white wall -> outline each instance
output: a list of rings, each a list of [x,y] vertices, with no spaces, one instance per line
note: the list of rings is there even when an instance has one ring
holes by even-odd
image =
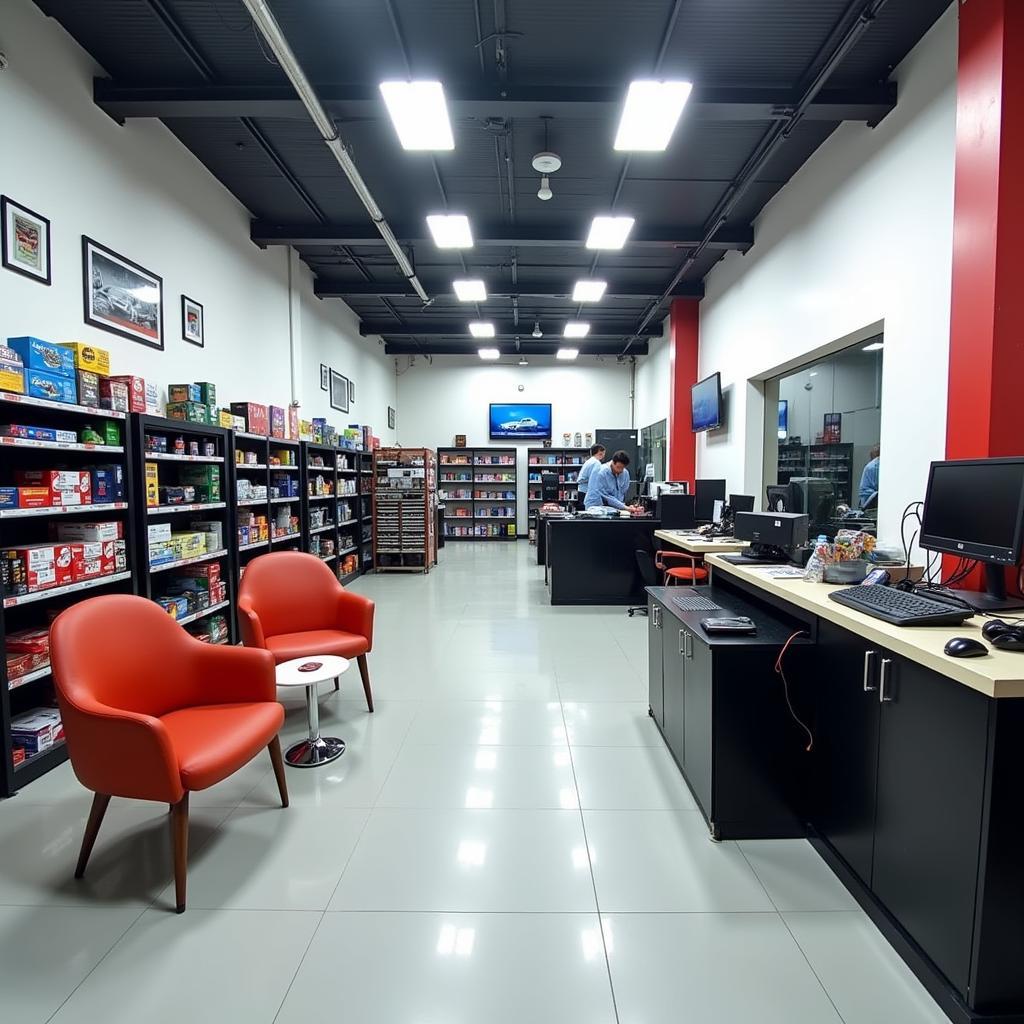
[[[885,342],[881,424],[880,534],[883,541],[898,541],[901,509],[910,501],[923,497],[929,461],[944,454],[951,279],[957,30],[955,3],[894,72],[900,88],[897,107],[876,129],[843,124],[768,205],[756,223],[755,244],[748,254],[731,254],[710,274],[701,308],[700,376],[719,370],[728,393],[728,428],[698,438],[698,475],[727,478],[731,490],[761,494],[762,402],[750,379],[761,378],[875,322],[884,321]]]
[[[29,0],[5,0],[0,41],[12,64],[0,77],[0,112],[4,158],[0,163],[0,191],[52,220],[52,287],[47,287],[0,268],[0,338],[29,334],[55,341],[82,339],[110,351],[114,372],[139,374],[165,388],[168,383],[208,379],[218,385],[218,400],[287,405],[292,395],[289,331],[288,249],[259,250],[248,239],[250,214],[158,121],[131,121],[121,128],[92,103],[92,76],[104,73],[53,20],[45,18]],[[324,415],[333,423],[367,422],[388,441],[386,408],[394,403],[394,369],[376,339],[360,339],[351,311],[337,300],[315,300],[307,267],[300,265],[294,275],[296,306],[302,309],[299,353],[305,369],[297,384],[303,419]],[[81,237],[84,233],[163,278],[165,350],[160,351],[83,324]],[[350,415],[333,412],[318,380],[321,360],[356,379],[356,402]],[[206,348],[200,349],[181,340],[180,296],[183,292],[204,305]]]
[[[634,423],[637,428],[643,428],[668,417],[670,404],[670,368],[669,317],[664,317],[662,337],[650,338],[647,357],[637,357],[635,411]]]
[[[491,442],[488,435],[488,407],[491,402],[532,402],[552,404],[553,446],[561,446],[563,433],[592,432],[597,428],[629,427],[630,372],[628,363],[588,358],[571,365],[555,365],[553,360],[534,360],[529,367],[518,367],[514,362],[484,364],[478,358],[434,357],[432,364],[421,358],[399,360],[397,441],[404,446],[452,447],[455,434],[466,434],[468,446],[511,446],[520,449],[517,470],[519,501],[518,531],[526,533],[526,448],[541,446],[537,441]]]

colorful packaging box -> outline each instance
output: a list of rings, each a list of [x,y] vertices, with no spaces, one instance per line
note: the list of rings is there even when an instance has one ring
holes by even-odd
[[[125,485],[123,468],[119,463],[92,467],[90,471],[91,478],[92,500],[95,504],[121,502],[125,501]]]
[[[15,337],[7,339],[7,347],[17,353],[27,370],[37,370],[64,377],[73,378],[75,373],[74,355],[70,350],[31,336]]]
[[[212,520],[200,520],[190,522],[191,528],[206,535],[206,551],[212,551],[220,550],[224,547],[223,540],[223,525],[220,521]]]
[[[117,421],[111,420],[104,420],[101,426],[101,432],[105,444],[111,446],[120,446],[122,442],[120,426]]]
[[[230,409],[234,415],[243,417],[245,422],[244,431],[263,436],[267,436],[269,432],[268,413],[266,406],[254,403],[231,403]]]
[[[77,442],[77,435],[74,431],[60,431],[50,428],[22,425],[10,424],[0,426],[0,436],[31,440],[51,442],[62,441]]]
[[[145,483],[146,505],[150,507],[159,505],[159,475],[158,464],[154,462],[147,462],[145,465]]]
[[[199,500],[220,501],[222,496],[221,479],[221,466],[200,464],[182,466],[179,475],[182,483],[195,487],[198,493],[201,488],[209,495]]]
[[[195,386],[199,388],[199,397],[198,401],[208,405],[217,405],[217,393],[215,384],[208,382],[198,382]]]
[[[216,424],[223,428],[230,429],[234,429],[234,421],[235,417],[228,411],[220,410]]]
[[[113,542],[114,548],[115,572],[122,572],[127,570],[127,548],[125,539],[119,539]]]
[[[54,709],[37,708],[11,717],[11,739],[24,748],[27,754],[34,755],[51,748],[56,740],[55,727],[59,728],[59,713]],[[54,722],[54,713],[58,717]]]
[[[196,489],[192,486],[160,486],[159,491],[159,503],[165,505],[184,505],[196,503]]]
[[[29,592],[47,589],[72,583],[72,572],[73,552],[71,544],[58,542],[47,544],[38,544],[13,547],[9,550],[24,561],[26,584]]]
[[[294,440],[299,440],[299,418],[297,405],[290,405],[287,410],[287,427],[286,438]]]
[[[166,409],[167,418],[188,422],[204,424],[208,422],[208,413],[206,405],[190,401],[183,401],[179,402],[168,402]]]
[[[19,353],[6,346],[0,345],[0,363],[13,369],[23,369],[24,364],[22,358]]]
[[[75,378],[62,376],[37,369],[26,369],[25,374],[25,393],[30,397],[68,404],[75,404],[77,399],[77,391]]]
[[[157,543],[169,543],[171,536],[171,527],[170,523],[163,523],[159,524],[150,524],[148,527],[148,541],[150,545]]]
[[[57,524],[55,530],[57,539],[62,541],[77,542],[111,542],[123,537],[123,523],[119,521],[100,521],[96,522],[70,523],[62,522]],[[170,524],[166,524],[168,538],[170,533]]]
[[[127,410],[121,410],[142,413],[147,413],[147,387],[144,378],[128,375],[123,376],[113,376],[106,378],[110,382],[120,383],[126,386],[128,390],[127,399]],[[110,406],[116,409],[117,406]]]
[[[51,507],[51,493],[48,487],[18,487],[17,492],[17,508],[38,508]]]
[[[85,542],[72,545],[72,578],[75,582],[83,580],[96,578],[114,573],[114,544],[112,540],[105,542]]]
[[[172,384],[168,386],[168,403],[183,403],[187,402],[202,403],[201,390],[198,384]]]
[[[92,504],[91,477],[89,471],[45,470],[19,470],[14,473],[15,483],[21,488],[46,488],[49,493],[51,506]]]
[[[171,546],[175,553],[175,560],[201,556],[207,552],[207,541],[206,534],[195,531],[172,533],[171,540]]]
[[[0,370],[0,390],[20,394],[25,394],[25,375],[23,370],[16,370],[4,365]]]
[[[106,377],[101,377],[99,384],[101,406],[112,410],[126,413],[130,411],[130,391],[128,385],[121,381]]]
[[[99,375],[92,370],[78,369],[76,373],[78,400],[80,405],[96,408],[100,407]]]
[[[103,376],[110,375],[110,360],[109,351],[78,341],[60,342],[60,347],[72,350],[74,368],[81,371],[88,371]]]
[[[285,411],[283,407],[269,406],[270,436],[283,439],[285,436]]]

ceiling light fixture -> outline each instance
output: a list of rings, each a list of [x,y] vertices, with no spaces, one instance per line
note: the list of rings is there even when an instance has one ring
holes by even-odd
[[[607,287],[607,281],[580,279],[575,284],[572,299],[576,303],[597,302],[601,300]]]
[[[380,91],[402,146],[405,150],[453,150],[455,146],[442,85],[436,81],[386,81],[379,84]]]
[[[613,148],[618,151],[663,151],[667,148],[682,111],[692,91],[692,82],[677,80],[667,81],[647,80],[636,80],[630,83]]]
[[[487,300],[487,293],[484,281],[479,279],[459,279],[453,281],[453,290],[458,300],[464,302],[482,302]]]
[[[480,338],[495,336],[495,327],[493,322],[485,321],[472,321],[468,325],[471,336]]]
[[[862,347],[862,351],[868,352],[880,350],[884,348],[884,342],[874,342],[869,344]]]
[[[566,361],[575,360],[579,354],[579,350],[576,348],[559,348],[556,353],[556,359]]]
[[[549,150],[548,145],[548,129],[550,117],[544,117],[544,150],[534,155],[532,159],[532,168],[542,175],[537,196],[541,201],[548,201],[554,196],[550,186],[550,175],[558,171],[562,165],[562,159],[558,154]]]
[[[550,178],[546,175],[541,176],[540,186],[537,193],[538,199],[545,201],[549,200],[553,197],[553,193],[550,187]]]
[[[567,338],[579,338],[586,337],[590,329],[590,324],[586,322],[575,321],[566,323],[563,332],[563,336]]]
[[[468,217],[461,214],[436,214],[427,216],[426,221],[436,246],[441,249],[452,248],[473,248],[473,239]]]
[[[539,321],[535,321],[534,327],[532,333],[532,337],[538,339],[543,337],[543,332],[540,326]]]
[[[478,350],[478,356],[483,360],[493,361],[499,359],[500,355],[500,351],[496,348],[482,348]]]
[[[529,363],[525,356],[521,356],[518,362],[518,366],[523,367],[528,366]]]
[[[594,217],[592,223],[586,243],[587,249],[622,249],[634,225],[635,221],[633,217],[625,216],[612,216],[602,215]]]

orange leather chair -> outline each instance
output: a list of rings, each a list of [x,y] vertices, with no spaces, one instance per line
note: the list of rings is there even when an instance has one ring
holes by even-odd
[[[171,808],[177,913],[185,910],[186,894],[189,792],[208,788],[233,774],[264,749],[269,749],[283,807],[289,803],[278,733],[284,721],[284,708],[276,700],[274,660],[265,652],[208,644],[193,638],[156,604],[139,596],[113,595],[88,599],[60,613],[50,628],[50,649],[53,674],[71,765],[80,782],[95,793],[74,877],[82,878],[111,796],[166,802]]]
[[[374,601],[346,590],[326,564],[315,555],[284,550],[260,556],[249,562],[241,581],[238,604],[240,629],[245,646],[268,649],[278,664],[295,659],[323,655],[357,658],[368,709],[373,712],[373,700],[366,656],[372,648]]]
[[[707,569],[697,557],[682,552],[661,550],[655,553],[655,567],[664,574],[664,585],[668,586],[675,582],[685,582],[691,585],[704,582],[708,579],[709,574]],[[672,562],[687,563],[673,565]]]

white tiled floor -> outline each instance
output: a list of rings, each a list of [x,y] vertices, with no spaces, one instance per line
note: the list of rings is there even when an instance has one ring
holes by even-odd
[[[0,806],[0,1004],[4,1017],[20,1023],[209,1021],[250,1024],[348,1018],[373,1024],[677,1024],[836,1024],[940,1024],[945,1018],[808,845],[802,841],[711,843],[704,823],[646,711],[646,622],[617,608],[551,608],[528,544],[450,544],[429,576],[368,576],[354,586],[377,601],[375,649],[370,660],[378,711],[367,715],[356,672],[321,697],[322,729],[349,741],[344,757],[319,771],[288,770],[292,807],[281,811],[266,757],[194,800],[188,912],[179,918],[170,911],[170,863],[166,808],[115,800],[83,883],[71,878],[89,800],[66,765]],[[286,743],[305,731],[302,699],[289,694]]]

